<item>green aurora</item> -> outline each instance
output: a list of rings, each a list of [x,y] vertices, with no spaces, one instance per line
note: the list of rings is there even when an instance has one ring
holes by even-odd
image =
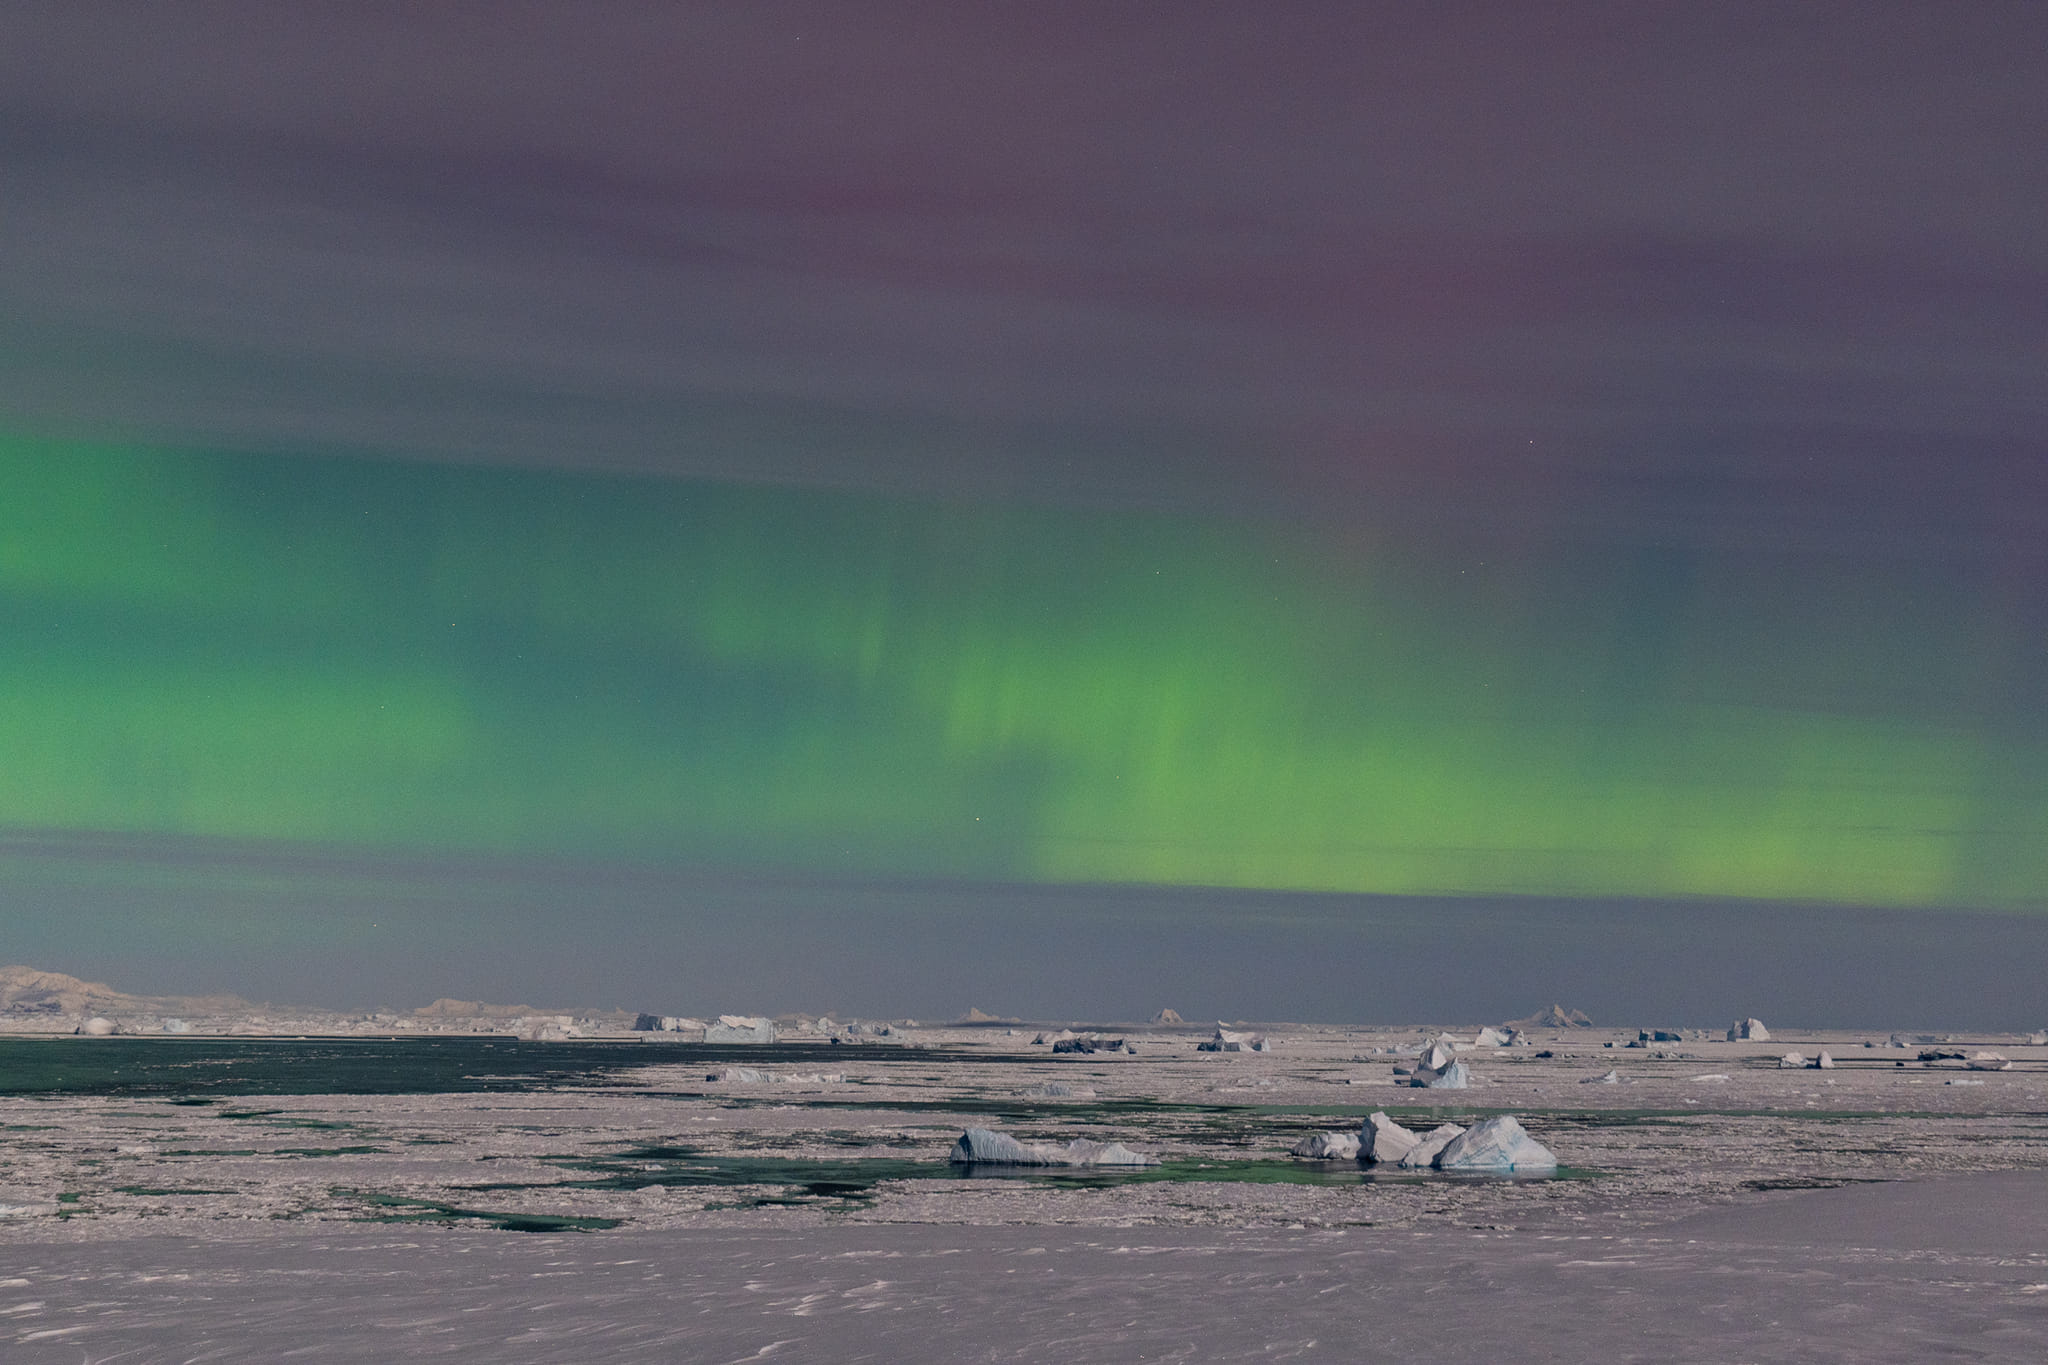
[[[381,461],[116,449],[16,439],[0,442],[0,830],[129,832],[449,851],[527,852],[899,875],[1413,893],[1735,897],[1891,906],[2041,908],[2048,902],[2048,747],[2031,707],[2043,642],[1971,570],[1611,544],[1492,547],[1118,511],[921,502],[859,494]]]

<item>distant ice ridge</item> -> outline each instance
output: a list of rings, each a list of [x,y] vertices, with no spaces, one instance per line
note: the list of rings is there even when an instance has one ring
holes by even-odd
[[[722,1015],[705,1027],[703,1041],[708,1044],[771,1043],[777,1041],[777,1031],[772,1021],[766,1018],[729,1015]]]
[[[704,1021],[684,1016],[657,1015],[643,1012],[637,1015],[632,1027],[635,1032],[669,1032],[673,1033],[700,1032],[706,1027]]]
[[[981,1128],[966,1129],[948,1154],[950,1163],[964,1165],[997,1165],[1050,1167],[1147,1167],[1159,1164],[1155,1158],[1134,1152],[1121,1144],[1075,1139],[1065,1144],[1020,1141],[1007,1133]]]
[[[511,1032],[525,1041],[558,1041],[585,1037],[584,1031],[570,1015],[533,1015],[519,1018],[511,1024]]]
[[[816,1040],[835,1044],[860,1041],[865,1038],[888,1038],[898,1036],[899,1029],[915,1026],[909,1021],[895,1027],[887,1023],[854,1021],[842,1024],[825,1015],[812,1018],[796,1014],[775,1019],[765,1017],[723,1014],[708,1021],[694,1017],[643,1012],[634,1016],[630,1031],[644,1036],[683,1035],[682,1040],[719,1044],[757,1044]],[[976,1026],[993,1021],[983,1019],[966,1026]]]

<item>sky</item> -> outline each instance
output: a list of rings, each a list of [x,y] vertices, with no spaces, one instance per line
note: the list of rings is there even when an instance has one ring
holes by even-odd
[[[2048,934],[2048,176],[2048,15],[2032,5],[310,5],[20,5],[0,21],[0,958],[132,983],[342,1005],[511,996],[701,1013],[737,1009],[1131,1017],[1499,1018],[1558,999],[1600,1015],[2037,1026]]]

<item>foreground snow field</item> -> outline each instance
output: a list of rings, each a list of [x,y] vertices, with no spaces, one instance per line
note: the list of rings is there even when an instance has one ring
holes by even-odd
[[[1419,1030],[1271,1028],[1271,1052],[1197,1053],[1202,1029],[1147,1032],[1133,1052],[1055,1057],[1020,1030],[922,1030],[900,1048],[760,1046],[754,1081],[706,1053],[630,1043],[586,1056],[568,1044],[527,1043],[498,1079],[471,1073],[493,1054],[472,1048],[409,1091],[387,1085],[412,1043],[364,1052],[286,1039],[225,1053],[166,1038],[142,1051],[118,1038],[16,1043],[0,1097],[0,1360],[12,1365],[163,1361],[1109,1361],[1319,1358],[1813,1361],[2048,1359],[2048,1050],[2021,1038],[1951,1039],[1924,1050],[1858,1034],[1795,1035],[1793,1045],[1839,1058],[1834,1071],[1781,1069],[1786,1043],[1694,1037],[1663,1046],[1583,1028],[1465,1054],[1473,1085],[1448,1096],[1406,1085]],[[1351,1134],[1381,1109],[1417,1133],[1512,1113],[1561,1164],[1555,1179],[1476,1178],[1289,1156],[1308,1137]],[[996,1172],[946,1161],[963,1129],[995,1125],[1029,1143],[1126,1142],[1159,1166]],[[1981,1072],[1950,1055],[1992,1044],[2013,1062]],[[329,1094],[308,1082],[307,1067],[336,1076]]]
[[[1626,1234],[1452,1228],[1381,1230],[859,1226],[526,1236],[442,1228],[258,1229],[223,1239],[141,1236],[119,1242],[32,1240],[0,1248],[0,1356],[13,1365],[77,1365],[81,1362],[490,1360],[532,1362],[774,1362],[1304,1360],[1896,1361],[2048,1359],[2048,1177],[2009,1173],[1782,1194]]]

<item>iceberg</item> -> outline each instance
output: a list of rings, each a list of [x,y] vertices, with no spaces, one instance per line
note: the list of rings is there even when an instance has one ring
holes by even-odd
[[[964,1131],[949,1153],[949,1162],[962,1165],[1003,1165],[1056,1167],[1145,1167],[1157,1165],[1157,1159],[1134,1152],[1119,1143],[1104,1143],[1078,1138],[1065,1144],[1022,1142],[1011,1135],[994,1130],[971,1128]]]
[[[1379,1164],[1391,1164],[1397,1162],[1421,1142],[1420,1136],[1392,1120],[1382,1111],[1374,1111],[1367,1119],[1360,1129],[1360,1159]]]
[[[1417,1145],[1401,1157],[1396,1164],[1403,1169],[1429,1168],[1433,1165],[1437,1156],[1455,1139],[1467,1131],[1462,1125],[1444,1124],[1419,1138]]]
[[[1433,1163],[1440,1170],[1479,1173],[1508,1174],[1555,1171],[1557,1164],[1555,1157],[1524,1130],[1514,1117],[1503,1115],[1482,1121],[1449,1141],[1436,1156]]]

